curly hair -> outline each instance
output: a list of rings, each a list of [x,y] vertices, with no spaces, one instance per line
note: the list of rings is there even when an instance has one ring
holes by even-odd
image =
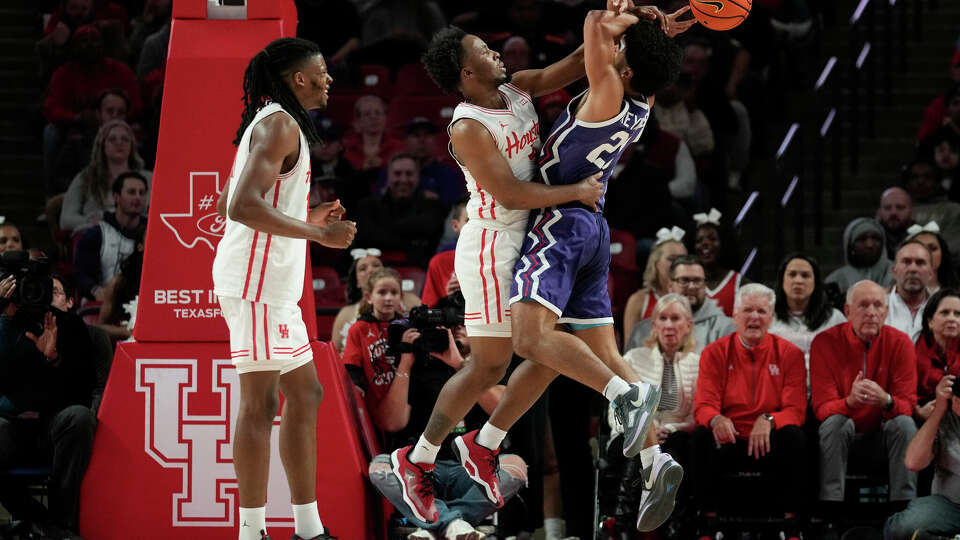
[[[456,26],[449,26],[435,34],[421,60],[429,75],[442,91],[449,94],[458,93],[460,84],[460,73],[465,52],[462,42],[467,33]]]
[[[642,21],[629,27],[624,35],[626,62],[634,74],[629,83],[632,89],[646,97],[652,96],[665,87],[677,80],[684,51],[675,41],[667,36],[658,25]]]

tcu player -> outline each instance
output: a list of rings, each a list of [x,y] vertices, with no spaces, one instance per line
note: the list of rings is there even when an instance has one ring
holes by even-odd
[[[643,416],[659,403],[660,386],[628,383],[611,376],[610,365],[619,373],[626,371],[637,380],[620,355],[613,330],[613,319],[607,284],[610,260],[610,239],[601,199],[595,207],[569,203],[547,208],[532,216],[512,285],[510,303],[513,310],[514,345],[518,354],[527,359],[513,374],[502,399],[484,429],[503,434],[535,402],[559,372],[604,394],[612,403],[618,420],[624,427],[623,454],[630,458],[640,453],[646,490],[641,497],[637,528],[644,531],[656,529],[672,512],[676,490],[682,477],[682,468],[667,454],[660,453],[654,433],[646,434],[652,415]],[[557,120],[542,149],[539,163],[544,183],[564,186],[599,170],[604,185],[626,146],[639,140],[653,105],[655,92],[677,79],[683,52],[671,38],[695,25],[695,19],[677,20],[689,9],[689,5],[666,17],[654,7],[634,7],[627,1],[620,11],[591,11],[584,24],[585,65],[590,88],[572,100]],[[475,461],[489,460],[496,446],[462,444],[474,435],[467,433],[456,443],[470,449]],[[570,325],[573,335],[555,329],[558,322]],[[474,477],[483,486],[497,479]]]
[[[330,539],[321,522],[316,505],[316,419],[322,391],[313,363],[307,331],[298,304],[304,288],[306,239],[334,248],[347,248],[357,231],[354,222],[340,220],[344,212],[338,201],[323,205],[308,214],[310,178],[309,144],[319,139],[306,110],[325,108],[331,79],[317,44],[302,39],[284,38],[273,41],[251,59],[243,78],[245,108],[235,141],[237,151],[228,184],[217,203],[218,212],[227,219],[223,238],[218,245],[213,267],[214,289],[230,332],[231,357],[239,375],[241,389],[239,410],[233,444],[233,459],[239,487],[239,540],[266,540],[265,514],[272,424],[279,404],[278,389],[285,397],[279,435],[280,453],[290,488],[295,524],[295,539]]]

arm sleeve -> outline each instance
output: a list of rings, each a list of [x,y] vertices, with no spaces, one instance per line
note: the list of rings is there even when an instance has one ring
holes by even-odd
[[[915,348],[907,336],[903,335],[898,337],[896,350],[893,356],[893,363],[891,367],[890,380],[888,391],[893,398],[894,404],[890,410],[885,412],[884,417],[888,419],[901,415],[912,416],[913,409],[917,401],[917,373]]]
[[[91,290],[102,282],[100,260],[100,251],[102,243],[102,234],[99,226],[91,226],[80,233],[74,256],[74,271],[77,287],[83,296],[93,297]]]
[[[829,366],[833,356],[831,351],[832,341],[827,335],[822,334],[814,339],[810,352],[811,388],[811,399],[815,415],[818,420],[822,421],[835,414],[841,414],[847,416],[852,416],[854,411],[847,406],[845,393],[838,387],[837,382]]]
[[[71,102],[70,97],[73,86],[67,79],[67,73],[62,69],[58,69],[52,76],[48,89],[48,95],[44,102],[43,109],[44,114],[48,121],[52,123],[65,123],[73,121],[74,117],[79,111],[74,111],[71,107]]]
[[[422,296],[422,302],[428,306],[433,307],[439,299],[445,296],[446,284],[450,276],[445,276],[441,275],[440,259],[435,256],[430,262],[428,267],[426,280]]]
[[[683,199],[691,197],[695,194],[697,178],[696,173],[696,166],[689,148],[685,143],[681,141],[675,159],[675,177],[667,184],[671,195],[676,199]]]
[[[721,371],[723,360],[720,347],[708,346],[701,355],[699,371],[697,379],[694,406],[694,416],[697,423],[708,428],[710,420],[722,413],[723,387],[723,375]]]
[[[81,171],[71,181],[64,196],[60,219],[60,228],[66,231],[74,231],[85,225],[87,221],[82,212],[83,202],[83,186],[82,177],[83,171]]]
[[[343,363],[347,366],[355,366],[362,369],[363,363],[363,353],[360,335],[359,323],[354,323],[350,328],[347,337],[342,358]]]
[[[782,394],[782,408],[777,412],[772,413],[777,428],[789,425],[802,426],[805,420],[806,404],[806,377],[803,354],[800,350],[794,347],[790,347],[783,356],[784,360],[782,364],[784,383]]]

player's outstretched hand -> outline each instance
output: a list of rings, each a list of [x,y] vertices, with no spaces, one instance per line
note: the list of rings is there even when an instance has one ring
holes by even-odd
[[[603,195],[605,187],[599,180],[603,173],[599,172],[580,181],[577,185],[581,194],[578,200],[586,206],[597,212],[597,203]]]
[[[633,6],[624,10],[624,11],[633,15],[642,21],[647,21],[659,24],[661,28],[664,32],[669,34],[666,17],[660,9],[654,6]]]
[[[319,233],[315,241],[327,247],[344,249],[351,245],[357,230],[355,222],[344,220],[331,223],[318,229]]]
[[[606,5],[606,9],[609,11],[613,11],[619,15],[630,9],[634,7],[634,3],[633,0],[607,0]]]
[[[669,15],[665,15],[665,21],[666,25],[664,30],[667,35],[672,38],[684,32],[697,23],[697,19],[693,16],[683,21],[678,20],[679,18],[690,10],[689,3]]]

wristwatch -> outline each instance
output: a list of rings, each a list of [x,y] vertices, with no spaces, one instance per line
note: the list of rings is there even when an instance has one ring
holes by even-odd
[[[766,414],[763,414],[763,418],[764,418],[770,422],[771,426],[771,430],[775,430],[776,429],[776,425],[775,420],[772,414],[768,413],[764,413]]]

